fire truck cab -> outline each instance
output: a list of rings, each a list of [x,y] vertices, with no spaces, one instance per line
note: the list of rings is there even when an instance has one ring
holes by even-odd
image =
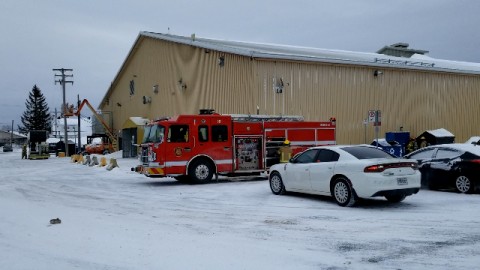
[[[214,176],[223,175],[231,176],[238,175],[257,175],[268,170],[270,166],[279,162],[278,149],[287,138],[290,142],[293,155],[313,146],[335,144],[335,123],[334,118],[327,122],[308,122],[297,116],[234,115],[223,115],[215,113],[211,110],[201,110],[200,115],[181,115],[171,118],[165,118],[154,121],[145,127],[144,137],[141,145],[140,164],[132,170],[150,177],[173,177],[178,180],[189,180],[195,183],[202,183],[210,181]]]

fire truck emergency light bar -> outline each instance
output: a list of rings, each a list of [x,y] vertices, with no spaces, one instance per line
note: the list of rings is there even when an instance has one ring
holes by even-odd
[[[283,116],[282,115],[278,116],[264,115],[259,115],[239,114],[230,114],[233,120],[238,121],[259,121],[257,122],[264,121],[283,121],[288,122],[303,121],[305,117],[301,116],[291,116],[287,115]]]

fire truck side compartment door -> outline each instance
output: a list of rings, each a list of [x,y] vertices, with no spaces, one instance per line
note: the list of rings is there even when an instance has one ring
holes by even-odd
[[[214,161],[217,165],[218,172],[233,172],[233,162],[232,139],[232,133],[231,122],[226,120],[223,116],[212,116],[210,119],[209,140],[208,149],[204,150],[208,155],[214,159]]]

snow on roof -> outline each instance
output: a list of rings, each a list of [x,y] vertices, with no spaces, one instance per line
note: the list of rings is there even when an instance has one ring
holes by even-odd
[[[138,126],[142,126],[148,124],[150,120],[142,117],[130,117],[130,120],[135,124]]]
[[[61,140],[58,138],[47,138],[46,142],[49,143],[57,143]]]
[[[294,46],[256,43],[233,41],[228,41],[193,37],[188,37],[142,31],[139,35],[152,38],[184,44],[202,48],[225,52],[255,58],[263,58],[305,61],[350,64],[358,64],[377,67],[399,67],[407,69],[415,69],[476,74],[480,74],[480,63],[474,63],[436,59],[423,55],[416,55],[411,58],[396,57],[382,54],[336,50]]]
[[[27,138],[27,136],[17,131],[13,131],[13,134],[17,137]]]
[[[454,137],[454,135],[450,132],[447,130],[443,128],[439,128],[441,129],[431,130],[430,130],[425,131],[433,135],[438,138],[443,137]]]
[[[386,139],[384,138],[379,138],[378,141],[378,145],[383,147],[387,147],[391,145],[386,141]],[[372,145],[377,145],[377,139],[374,139],[371,144]]]
[[[472,136],[472,137],[468,139],[465,143],[468,144],[476,143],[480,141],[480,136]]]
[[[439,146],[443,147],[447,147],[463,151],[467,151],[477,155],[480,156],[480,146],[475,145],[471,144],[461,143],[452,143],[454,144],[449,144],[433,145],[429,147],[439,147]]]

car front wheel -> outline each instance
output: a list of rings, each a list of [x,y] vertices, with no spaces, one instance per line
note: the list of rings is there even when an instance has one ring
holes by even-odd
[[[273,172],[270,176],[269,183],[270,181],[270,186],[272,193],[276,195],[280,195],[285,194],[285,187],[283,183],[281,175],[277,172]]]
[[[357,199],[349,180],[345,178],[341,177],[336,179],[333,184],[331,192],[333,197],[337,203],[339,205],[343,207],[348,207],[353,206],[356,202]]]
[[[468,177],[464,175],[459,175],[455,180],[455,187],[458,192],[463,193],[472,193],[474,189],[474,186],[472,182]]]

